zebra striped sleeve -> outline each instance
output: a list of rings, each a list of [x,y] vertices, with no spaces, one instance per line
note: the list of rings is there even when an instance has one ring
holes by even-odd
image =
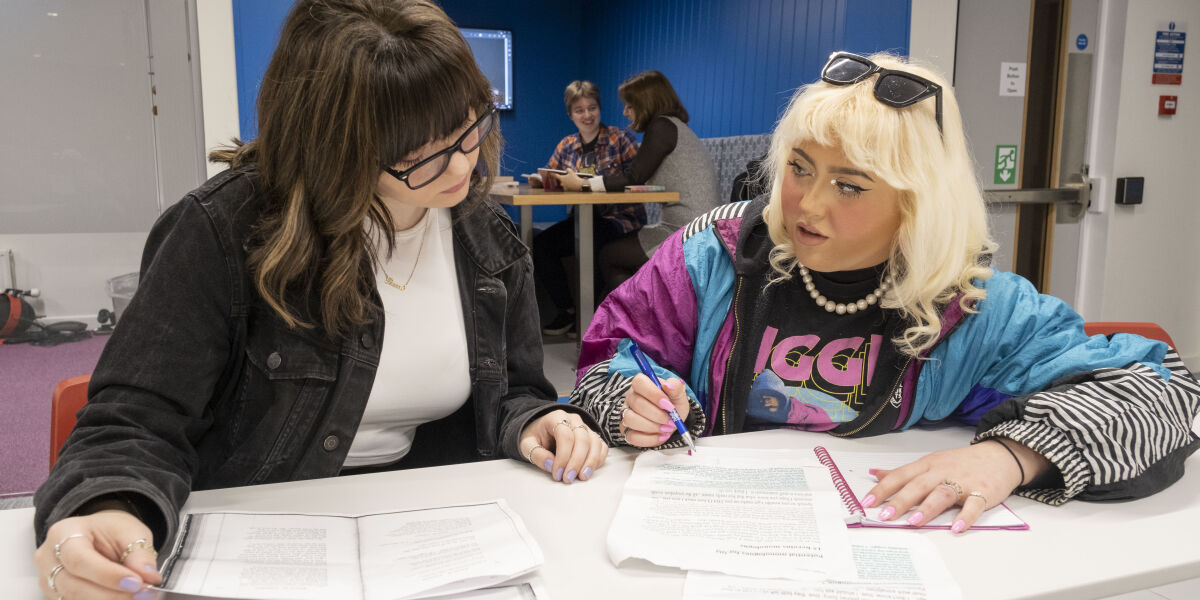
[[[601,434],[609,446],[630,445],[621,431],[621,422],[625,405],[625,396],[632,384],[632,380],[617,372],[609,372],[611,359],[594,364],[579,382],[569,399],[568,403],[577,406],[589,413],[601,427]],[[698,437],[706,426],[706,419],[702,409],[695,401],[691,401],[686,423],[693,436]],[[684,444],[677,434],[655,449],[681,448]]]
[[[1122,369],[1098,369],[1085,378],[1011,401],[1016,414],[1002,406],[996,411],[1010,418],[1001,422],[985,418],[975,441],[997,436],[1008,437],[1042,454],[1062,472],[1063,489],[1021,489],[1018,494],[1050,504],[1060,504],[1078,495],[1083,499],[1114,499],[1146,496],[1167,487],[1181,476],[1183,460],[1200,446],[1200,440],[1191,429],[1200,407],[1200,386],[1185,368],[1174,350],[1170,350],[1162,365],[1173,373],[1169,381],[1145,365],[1134,364]]]
[[[695,218],[684,228],[684,232],[681,239],[685,241],[692,236],[708,227],[717,220],[724,219],[741,217],[750,203],[748,202],[736,202],[719,207]]]

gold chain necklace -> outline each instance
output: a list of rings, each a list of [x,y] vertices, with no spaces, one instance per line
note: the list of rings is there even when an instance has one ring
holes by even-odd
[[[404,283],[398,283],[386,272],[381,263],[380,268],[385,277],[385,284],[394,288],[400,291],[405,291],[413,276],[419,262],[424,243],[428,230],[430,222],[433,216],[427,213],[425,225],[423,229],[416,257],[413,266]]]

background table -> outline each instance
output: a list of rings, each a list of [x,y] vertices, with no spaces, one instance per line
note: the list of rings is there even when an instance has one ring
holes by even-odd
[[[200,492],[193,494],[184,511],[240,510],[247,511],[364,512],[434,506],[504,498],[522,518],[542,548],[547,562],[531,576],[542,580],[555,600],[630,598],[680,599],[685,572],[632,560],[617,568],[608,560],[604,540],[637,451],[614,449],[607,464],[588,482],[567,485],[551,482],[546,474],[526,464],[511,460]],[[1071,502],[1058,508],[1012,497],[1007,503],[1032,526],[1029,531],[971,531],[959,536],[946,531],[892,531],[897,535],[922,535],[934,542],[969,600],[1023,598],[1097,598],[1193,578],[1200,572],[1200,472],[1200,458],[1189,458],[1187,476],[1162,493],[1134,502],[1098,503]],[[834,451],[927,451],[963,445],[971,438],[967,428],[917,430],[863,439],[843,439],[819,434],[781,430],[701,439],[700,447],[810,448],[820,444]],[[0,587],[11,600],[39,599],[33,560],[32,509],[0,511]]]
[[[498,187],[493,189],[491,197],[501,203],[519,207],[519,224],[523,241],[532,248],[532,207],[543,205],[570,205],[575,207],[576,256],[578,261],[578,311],[580,336],[586,330],[594,313],[594,295],[593,254],[595,250],[593,236],[593,205],[600,204],[644,203],[666,203],[679,201],[679,194],[675,192],[548,192],[540,188],[531,188],[527,183],[514,187]]]

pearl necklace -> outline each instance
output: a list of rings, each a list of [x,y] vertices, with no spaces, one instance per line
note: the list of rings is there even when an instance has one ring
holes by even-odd
[[[836,303],[826,298],[817,291],[810,272],[804,265],[798,265],[799,272],[806,289],[819,307],[823,308],[829,312],[833,312],[840,315],[849,313],[853,314],[861,310],[865,310],[870,306],[875,305],[882,297],[891,284],[892,278],[890,274],[885,278],[875,290],[862,299],[848,303]]]

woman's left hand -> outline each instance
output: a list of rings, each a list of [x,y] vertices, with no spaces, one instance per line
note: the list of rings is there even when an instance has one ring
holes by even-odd
[[[609,448],[599,434],[586,425],[579,415],[561,410],[555,410],[538,418],[525,427],[521,434],[519,448],[526,460],[550,473],[554,480],[569,484],[576,480],[587,481],[606,460]]]
[[[578,192],[582,190],[582,184],[583,178],[578,175],[573,169],[566,169],[566,174],[562,175],[557,175],[557,178],[565,190]]]
[[[1023,470],[1036,473],[1049,466],[1049,462],[1033,451],[1009,439],[1004,442],[980,443],[966,447],[935,452],[896,469],[873,471],[879,481],[863,499],[863,505],[868,508],[888,499],[879,516],[881,520],[888,521],[902,517],[909,525],[922,526],[945,511],[961,506],[951,528],[957,534],[970,528],[984,511],[1001,503],[1022,483]],[[1007,447],[1017,449],[1029,466],[1023,469],[1001,444],[1007,442]]]

